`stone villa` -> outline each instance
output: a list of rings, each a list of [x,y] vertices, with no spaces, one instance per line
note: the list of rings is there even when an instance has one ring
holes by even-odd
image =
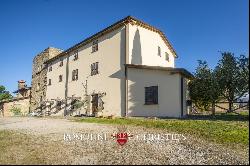
[[[99,116],[156,117],[184,117],[187,113],[187,82],[193,76],[187,70],[180,68],[175,68],[175,61],[177,55],[174,49],[161,30],[130,16],[128,16],[88,38],[64,51],[56,48],[49,47],[35,57],[33,61],[32,86],[31,90],[30,111],[39,112],[44,115],[56,115],[60,116],[75,115]]]

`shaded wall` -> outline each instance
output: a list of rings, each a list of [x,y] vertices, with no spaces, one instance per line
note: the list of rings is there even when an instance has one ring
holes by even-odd
[[[128,116],[135,116],[152,117],[150,116],[159,117],[181,117],[181,95],[180,80],[181,76],[178,74],[171,75],[165,71],[150,70],[144,69],[137,69],[129,68],[128,71]],[[145,105],[145,87],[149,86],[158,86],[158,100],[159,104],[153,105]],[[184,111],[184,115],[187,113]],[[185,107],[187,105],[182,105]]]

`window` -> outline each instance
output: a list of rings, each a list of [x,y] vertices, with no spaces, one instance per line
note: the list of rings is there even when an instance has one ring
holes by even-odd
[[[51,85],[51,79],[48,80],[48,85]]]
[[[149,87],[145,87],[145,105],[159,104],[158,103],[158,86],[153,86]]]
[[[158,45],[158,56],[161,56],[161,49]]]
[[[41,90],[40,89],[40,83],[38,83],[37,86],[37,91]]]
[[[59,82],[62,82],[62,75],[59,75]]]
[[[75,51],[73,55],[74,57],[73,61],[74,60],[75,62],[78,58],[78,51]]]
[[[169,61],[169,55],[166,51],[165,53],[165,57],[166,61]]]
[[[74,81],[78,80],[78,69],[74,70],[72,72],[72,81]]]
[[[63,65],[63,60],[60,60],[59,68],[60,67],[64,66]]]
[[[52,70],[52,66],[49,67],[49,72],[53,71]]]
[[[98,68],[98,62],[94,62],[96,63],[91,64],[91,76],[95,75],[99,73]]]
[[[92,52],[94,52],[98,51],[98,40],[94,40],[96,41],[93,41],[92,50]]]

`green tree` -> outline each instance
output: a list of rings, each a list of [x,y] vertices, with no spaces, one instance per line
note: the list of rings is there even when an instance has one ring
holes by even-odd
[[[198,62],[198,66],[194,74],[194,79],[189,82],[189,87],[190,97],[193,102],[197,108],[198,107],[201,110],[209,111],[212,106],[212,114],[215,114],[215,102],[219,100],[220,94],[220,90],[218,84],[217,80],[216,82],[215,76],[213,72],[208,66],[207,62],[199,60]]]
[[[218,63],[216,67],[214,72],[219,86],[222,93],[221,94],[223,98],[229,102],[229,108],[227,112],[233,112],[233,103],[243,96],[247,93],[249,92],[249,83],[248,85],[249,79],[249,58],[244,55],[242,55],[239,57],[235,57],[233,53],[229,52],[222,52],[222,58]]]
[[[4,86],[0,85],[0,101],[7,100],[7,99],[11,99],[12,97],[12,96],[7,90],[6,92],[6,88]]]

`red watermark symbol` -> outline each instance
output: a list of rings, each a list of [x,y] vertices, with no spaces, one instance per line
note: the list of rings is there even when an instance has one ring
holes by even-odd
[[[127,133],[123,132],[125,133],[119,133],[111,135],[112,137],[116,139],[117,143],[121,145],[122,146],[127,143],[127,142],[129,138],[129,137],[133,137],[134,136]]]

